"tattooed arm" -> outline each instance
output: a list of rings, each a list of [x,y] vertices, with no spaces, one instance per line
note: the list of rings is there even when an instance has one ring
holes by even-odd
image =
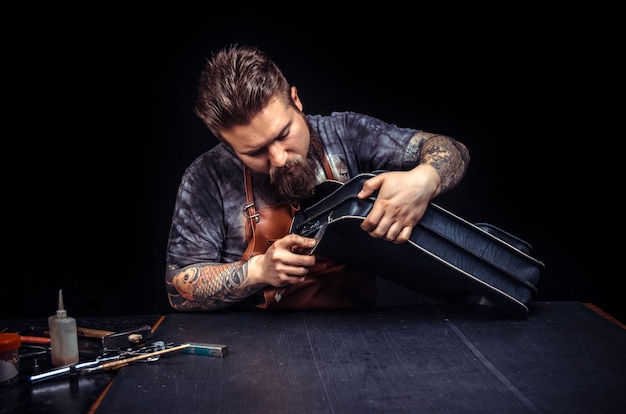
[[[438,191],[431,199],[438,194],[443,193],[455,187],[461,181],[465,174],[470,159],[468,151],[464,144],[449,137],[441,135],[424,132],[419,132],[413,136],[405,152],[405,164],[415,163],[416,157],[420,165],[428,165],[434,168],[440,180]]]
[[[303,281],[310,267],[315,264],[315,256],[298,254],[298,250],[314,247],[315,240],[297,235],[292,233],[276,241],[267,249],[266,253],[254,256],[250,260],[230,263],[199,263],[180,268],[169,264],[166,271],[166,287],[170,304],[175,310],[190,311],[219,310],[237,303],[241,303],[266,286],[270,285],[279,287]]]
[[[166,288],[170,304],[174,309],[182,311],[201,310],[216,310],[221,309],[241,301],[262,289],[263,285],[250,285],[248,277],[248,262],[239,262],[223,264],[204,263],[194,264],[181,268],[168,264],[166,274]]]
[[[422,217],[430,201],[438,195],[451,189],[459,183],[465,174],[469,160],[468,150],[463,144],[449,137],[420,131],[413,136],[405,152],[404,164],[408,167],[414,166],[411,170],[386,172],[367,180],[358,196],[362,200],[379,191],[372,209],[361,225],[362,229],[368,232],[372,237],[381,238],[398,243],[406,242],[410,238],[412,230]]]

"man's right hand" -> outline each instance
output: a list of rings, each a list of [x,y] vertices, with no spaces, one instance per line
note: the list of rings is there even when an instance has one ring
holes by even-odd
[[[303,282],[309,270],[315,263],[315,256],[299,253],[315,247],[316,239],[308,238],[294,234],[290,234],[274,242],[267,250],[265,254],[255,256],[248,260],[248,275],[255,284],[268,284],[275,287],[281,287],[297,283]]]

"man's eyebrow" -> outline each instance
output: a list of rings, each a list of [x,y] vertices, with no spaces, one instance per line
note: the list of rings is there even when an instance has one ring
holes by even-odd
[[[281,138],[279,137],[283,137],[288,133],[286,132],[290,129],[293,122],[293,120],[289,120],[289,121],[279,132],[275,137],[274,139]]]
[[[291,119],[279,132],[276,136],[272,138],[270,142],[260,147],[256,148],[252,148],[246,151],[239,152],[241,153],[239,154],[251,156],[256,154],[260,152],[275,140],[283,137],[286,135],[292,124],[292,123]]]

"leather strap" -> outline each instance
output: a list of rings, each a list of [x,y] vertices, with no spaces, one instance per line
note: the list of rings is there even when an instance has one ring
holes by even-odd
[[[254,204],[250,172],[247,166],[243,163],[244,174],[243,172],[244,180],[244,184],[246,196],[246,204],[243,209],[248,219],[248,223],[245,230],[246,240],[248,240],[248,245],[242,257],[243,260],[247,260],[251,257],[255,247],[255,229],[256,223],[260,220],[260,216]]]
[[[323,168],[325,172],[326,177],[330,180],[334,180],[334,175],[331,168],[325,153],[320,142],[316,140],[310,140],[319,157],[322,163]]]

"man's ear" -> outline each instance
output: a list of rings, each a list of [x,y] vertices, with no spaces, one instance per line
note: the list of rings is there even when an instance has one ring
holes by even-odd
[[[295,86],[291,86],[291,98],[293,102],[300,111],[303,111],[303,106],[302,102],[301,102],[297,92],[297,88]]]

